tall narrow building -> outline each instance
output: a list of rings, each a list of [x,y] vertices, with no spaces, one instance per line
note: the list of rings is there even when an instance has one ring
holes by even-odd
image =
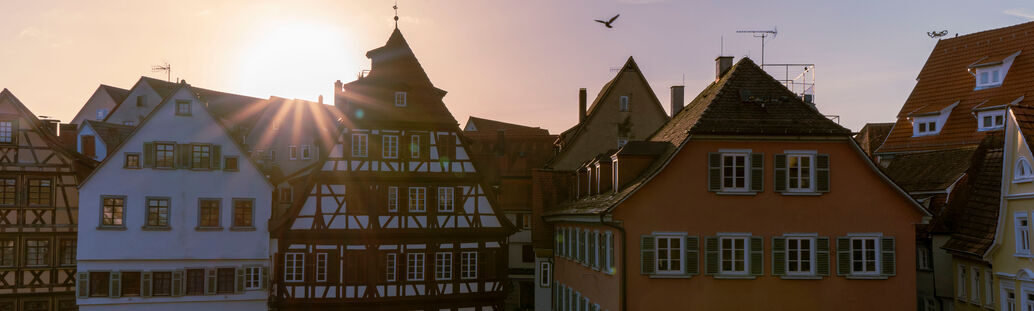
[[[340,309],[345,306],[359,310],[484,310],[501,309],[507,292],[507,238],[515,228],[495,206],[495,196],[488,188],[471,158],[457,122],[441,100],[447,92],[434,87],[397,27],[384,46],[367,52],[373,66],[369,73],[348,84],[335,83],[335,105],[345,115],[335,144],[324,159],[307,175],[294,181],[302,186],[291,208],[270,226],[275,248],[271,306],[280,310]]]

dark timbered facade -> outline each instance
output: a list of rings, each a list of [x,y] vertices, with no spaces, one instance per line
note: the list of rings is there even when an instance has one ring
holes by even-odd
[[[62,147],[56,135],[56,123],[39,119],[30,111],[8,90],[4,89],[0,94],[0,311],[17,310],[75,310],[76,230],[78,195],[76,187],[78,182],[95,165],[93,161]]]
[[[344,306],[359,310],[500,310],[507,292],[507,238],[515,229],[500,211],[494,208],[495,196],[484,182],[468,152],[468,148],[456,121],[442,102],[445,92],[433,86],[400,32],[396,28],[385,46],[371,51],[367,55],[372,61],[372,71],[349,84],[335,83],[335,106],[345,114],[335,144],[308,174],[291,181],[308,195],[297,195],[290,210],[282,217],[275,219],[271,231],[275,247],[271,306],[277,309],[338,309]]]

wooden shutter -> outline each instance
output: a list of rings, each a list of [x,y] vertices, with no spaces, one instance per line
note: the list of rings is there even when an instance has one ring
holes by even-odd
[[[785,192],[787,188],[787,156],[784,154],[777,154],[774,158],[774,190],[777,192]]]
[[[83,135],[80,142],[81,146],[82,153],[88,157],[92,158],[96,156],[96,152],[95,137],[92,135]]]
[[[171,296],[183,296],[185,292],[185,285],[184,278],[185,270],[177,270],[172,272],[171,279]]]
[[[718,237],[714,236],[705,237],[705,275],[713,275],[718,274],[719,268],[719,241]]]
[[[191,168],[191,144],[177,144],[175,147],[175,163],[177,168],[187,169]]]
[[[828,154],[820,154],[816,156],[816,192],[830,192],[830,162]]]
[[[269,280],[269,268],[265,266],[264,266],[260,268],[261,279],[260,280],[260,288],[265,290],[268,286]],[[385,270],[380,270],[383,271]]]
[[[837,250],[836,248],[837,255],[837,276],[845,276],[850,274],[850,238],[846,237],[837,237]]]
[[[751,164],[751,171],[750,190],[753,191],[759,192],[763,191],[764,169],[764,153],[751,153],[750,166]]]
[[[708,158],[708,165],[709,191],[717,192],[721,190],[721,153],[711,152]]]
[[[222,161],[221,150],[221,145],[211,145],[210,162],[210,170],[220,170]]]
[[[751,236],[749,241],[750,245],[750,274],[755,276],[759,276],[764,274],[763,251],[763,242],[764,238],[759,236]]]
[[[655,264],[656,258],[655,254],[656,250],[656,244],[655,237],[651,235],[645,235],[641,237],[641,242],[640,246],[641,250],[641,273],[645,275],[655,274]]]
[[[120,297],[121,293],[121,281],[120,272],[111,272],[109,275],[109,297],[115,298]]]
[[[829,237],[819,237],[815,239],[816,247],[816,261],[815,265],[816,269],[816,274],[820,276],[828,276],[830,272],[829,249]]]
[[[772,276],[781,276],[786,274],[786,237],[772,237]]]
[[[152,294],[152,273],[149,271],[142,271],[141,274],[140,287],[141,285],[140,291],[142,297],[150,297]]]
[[[145,142],[143,148],[143,167],[153,168],[155,165],[155,151],[153,142]]]
[[[212,295],[216,294],[217,288],[217,270],[213,268],[208,268],[210,269],[206,269],[206,295]]]
[[[885,237],[880,239],[881,275],[886,276],[892,276],[896,275],[896,262],[895,241],[895,237]]]
[[[685,275],[699,275],[699,237],[695,236],[687,236],[684,243],[685,249],[685,256],[684,260],[685,264]]]
[[[241,293],[245,291],[245,269],[240,267],[236,267],[238,268],[235,268],[236,275],[235,282],[235,288],[237,293]]]
[[[89,273],[85,272],[78,272],[76,282],[77,280],[77,293],[78,298],[87,298],[89,295]]]

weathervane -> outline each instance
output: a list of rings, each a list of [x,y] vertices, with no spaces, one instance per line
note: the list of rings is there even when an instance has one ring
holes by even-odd
[[[393,8],[395,12],[394,20],[395,22],[395,27],[397,30],[398,26],[398,19],[399,21],[398,10],[397,1],[394,2]]]

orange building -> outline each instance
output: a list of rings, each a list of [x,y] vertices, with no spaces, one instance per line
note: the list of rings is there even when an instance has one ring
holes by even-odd
[[[823,310],[842,308],[857,310],[914,310],[916,305],[915,228],[929,214],[881,172],[852,138],[850,131],[823,117],[812,105],[803,102],[749,59],[742,59],[734,66],[730,57],[718,57],[716,81],[646,141],[632,141],[616,152],[590,160],[571,184],[576,195],[546,209],[545,217],[556,233],[553,297],[555,310],[750,310],[768,307],[785,310]]]

